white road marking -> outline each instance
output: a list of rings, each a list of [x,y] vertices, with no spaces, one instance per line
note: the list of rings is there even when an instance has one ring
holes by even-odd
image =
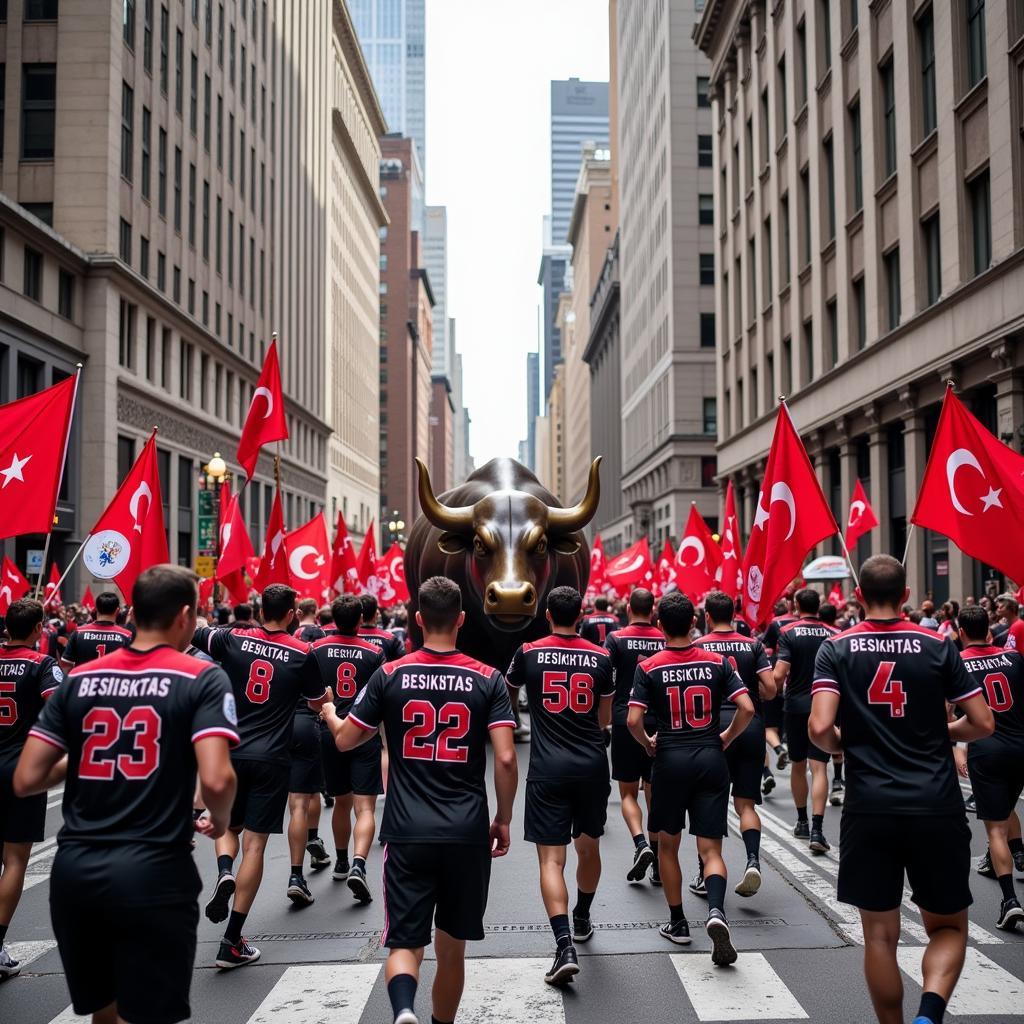
[[[381,969],[381,964],[334,965],[336,964],[296,966],[287,968],[276,984],[249,1020],[248,1024],[358,1024]]]
[[[56,946],[56,940],[41,940],[10,943],[5,946],[12,958],[21,963],[22,970],[48,952]]]
[[[482,1024],[565,1024],[565,1015],[562,994],[556,989],[543,983],[543,976],[550,966],[550,960],[525,958],[482,958],[467,961],[465,990],[456,1019]],[[429,1010],[424,1009],[420,1016],[421,1021],[429,1016]]]
[[[1024,1008],[1024,983],[975,948],[968,946],[964,968],[949,1004],[949,1012],[954,1015],[979,1015],[994,1016],[1004,1019],[1019,1016]],[[922,982],[921,960],[923,951],[905,946],[897,951],[900,968],[920,986]]]
[[[700,1021],[809,1020],[808,1014],[761,953],[742,953],[732,969],[716,968],[707,956],[671,954],[672,963]]]
[[[57,1017],[53,1018],[50,1024],[79,1024],[79,1022],[89,1022],[93,1019],[91,1015],[81,1016],[75,1014],[72,1006],[68,1005]]]

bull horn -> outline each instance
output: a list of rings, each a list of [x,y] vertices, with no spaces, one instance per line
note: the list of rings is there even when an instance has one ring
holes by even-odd
[[[579,503],[571,508],[548,508],[548,525],[550,530],[561,533],[571,533],[583,529],[594,517],[598,509],[600,498],[600,481],[599,468],[602,460],[600,456],[594,459],[590,468],[587,491]]]
[[[418,489],[420,505],[424,515],[434,526],[442,530],[454,532],[467,529],[473,525],[474,506],[453,507],[445,505],[438,501],[434,494],[428,468],[421,459],[415,458],[419,478]]]

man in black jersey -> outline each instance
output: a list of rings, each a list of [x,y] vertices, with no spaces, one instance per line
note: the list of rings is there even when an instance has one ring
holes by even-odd
[[[650,589],[636,588],[630,595],[628,606],[628,625],[608,634],[605,645],[611,660],[615,689],[612,714],[611,753],[612,778],[618,782],[621,802],[621,812],[634,843],[634,859],[627,875],[628,882],[641,882],[650,867],[652,885],[660,885],[657,832],[649,831],[649,839],[644,835],[642,814],[639,804],[639,791],[642,783],[649,815],[650,809],[650,781],[652,761],[644,748],[638,744],[627,728],[628,705],[637,663],[664,648],[664,633],[651,622],[654,609],[654,599]],[[654,728],[653,720],[647,724],[650,729]]]
[[[758,892],[762,879],[759,860],[761,824],[755,805],[762,803],[761,778],[765,740],[762,713],[763,701],[774,698],[776,687],[767,655],[760,641],[738,633],[733,626],[734,605],[731,598],[719,591],[711,591],[704,603],[709,632],[696,641],[697,645],[722,656],[735,670],[745,685],[754,709],[754,716],[747,727],[726,750],[733,799],[747,856],[745,874],[734,890],[739,896],[750,897]],[[735,705],[727,698],[721,705],[720,725],[723,730],[729,727],[736,710]],[[699,896],[707,894],[690,886]],[[701,890],[706,888],[701,876]]]
[[[594,614],[586,616],[582,621],[579,632],[583,639],[595,644],[602,645],[610,632],[620,627],[619,619],[610,610],[608,599],[604,597],[597,597],[594,603]]]
[[[594,936],[590,913],[601,871],[599,840],[605,829],[610,784],[602,730],[610,722],[615,688],[609,652],[577,635],[583,600],[577,589],[556,587],[548,594],[546,616],[551,632],[547,637],[521,646],[513,657],[507,676],[508,685],[517,690],[525,686],[532,722],[531,750],[526,793],[525,840],[536,845],[540,869],[541,894],[556,942],[556,957],[544,980],[550,984],[564,984],[580,973],[574,942],[584,942]],[[566,848],[571,838],[577,855],[577,896],[570,933],[568,910],[568,893],[564,879]]]
[[[131,643],[133,634],[128,628],[117,624],[116,618],[121,602],[117,593],[106,591],[96,596],[96,616],[93,622],[78,626],[69,636],[61,657],[61,667],[66,672],[82,664],[110,653]]]
[[[374,644],[383,650],[386,662],[394,661],[402,657],[405,653],[404,646],[392,633],[378,625],[379,613],[379,608],[377,600],[373,595],[366,593],[359,596],[362,606],[363,621],[358,633],[360,638]]]
[[[843,801],[844,790],[843,775],[843,755],[832,755],[833,773],[833,780],[829,794],[829,803],[833,806],[840,806]],[[831,627],[836,627],[838,619],[838,609],[830,601],[826,600],[819,605],[819,617],[824,624]]]
[[[659,602],[659,623],[666,637],[666,649],[637,665],[627,724],[634,736],[655,759],[652,777],[652,804],[649,827],[661,833],[659,851],[662,880],[671,918],[660,933],[675,944],[690,944],[689,927],[682,910],[682,877],[678,858],[680,835],[689,815],[689,832],[696,837],[698,853],[703,863],[709,908],[706,931],[713,944],[712,960],[717,966],[732,964],[737,958],[724,912],[727,871],[721,852],[723,838],[727,833],[729,774],[724,751],[745,730],[755,711],[745,685],[731,665],[719,655],[696,646],[689,640],[695,616],[693,604],[685,595],[673,591]],[[730,727],[720,733],[720,707],[726,698],[737,706]],[[643,724],[647,713],[653,713],[657,732],[648,735]]]
[[[321,730],[321,753],[327,794],[335,799],[331,822],[337,856],[332,877],[345,882],[359,903],[369,903],[372,897],[366,880],[366,862],[375,834],[375,806],[378,795],[383,793],[380,736],[373,737],[354,750],[343,752],[338,749],[331,732]],[[384,655],[380,648],[357,636],[362,614],[361,600],[354,595],[341,595],[331,604],[336,632],[313,643],[312,650],[323,684],[333,690],[337,719],[343,720],[374,672],[384,664]],[[352,819],[353,808],[355,812],[353,863],[349,868],[348,843],[353,834]]]
[[[190,1017],[189,993],[195,957],[200,882],[190,850],[194,832],[216,838],[227,829],[235,785],[228,746],[238,742],[233,695],[223,669],[183,654],[196,628],[196,576],[181,567],[161,564],[139,574],[131,594],[137,633],[132,645],[75,669],[48,701],[27,740],[15,773],[14,788],[20,798],[42,792],[66,778],[63,800],[63,823],[49,885],[52,922],[75,1014],[93,1014],[93,1024],[172,1024]],[[197,772],[206,814],[193,823],[191,811]]]
[[[11,603],[6,616],[7,642],[0,649],[0,846],[2,850],[2,871],[0,875],[0,979],[16,975],[21,965],[2,947],[23,889],[25,874],[33,843],[43,840],[46,812],[46,796],[41,794],[22,799],[15,796],[12,787],[14,770],[27,737],[44,704],[64,678],[53,658],[33,650],[42,631],[43,609],[39,601],[22,599]]]
[[[262,594],[263,622],[262,628],[241,626],[198,629],[192,642],[226,668],[238,708],[240,744],[231,754],[239,784],[228,833],[217,840],[218,879],[204,912],[212,922],[228,921],[216,961],[217,966],[227,970],[253,962],[261,954],[240,933],[262,879],[264,855],[269,835],[281,833],[289,793],[293,720],[296,705],[301,697],[315,710],[329,699],[307,645],[290,635],[297,592],[284,584],[271,584]],[[296,900],[295,890],[306,889],[301,860],[292,863],[288,886],[289,897]],[[236,877],[232,871],[242,832],[242,860]],[[301,903],[312,902],[312,896],[302,895]]]
[[[823,642],[816,660],[809,731],[811,742],[829,753],[845,751],[846,793],[842,814],[838,884],[838,900],[859,907],[865,943],[865,974],[876,1014],[882,1024],[903,1022],[903,986],[896,954],[901,931],[900,908],[906,874],[930,940],[923,959],[923,994],[916,1024],[940,1024],[965,958],[969,906],[970,834],[951,752],[951,741],[972,742],[994,732],[993,715],[953,644],[936,633],[900,619],[900,607],[909,597],[903,565],[890,555],[876,555],[863,563],[857,595],[867,612],[864,622]],[[951,724],[947,720],[946,702],[959,705],[964,717]]]
[[[816,854],[824,854],[831,848],[823,832],[825,808],[828,798],[828,782],[827,767],[830,757],[829,753],[815,746],[808,738],[808,720],[811,708],[811,689],[814,676],[816,656],[822,643],[838,631],[833,627],[827,626],[819,619],[820,594],[811,588],[803,588],[796,593],[795,602],[800,617],[781,628],[776,650],[777,658],[773,675],[778,686],[785,684],[785,725],[791,763],[791,789],[797,814],[797,821],[793,831],[795,837],[808,840],[810,850]],[[807,760],[811,764],[811,785],[812,819],[808,824],[807,811],[808,790],[807,777]]]
[[[992,735],[969,743],[965,758],[962,751],[957,750],[957,763],[963,775],[969,776],[975,799],[977,817],[984,822],[988,834],[989,856],[1003,895],[996,927],[1012,931],[1024,918],[1024,911],[1016,896],[1013,883],[1013,858],[1008,839],[1009,820],[1024,788],[1024,655],[1016,649],[994,647],[991,641],[987,611],[977,606],[962,608],[958,618],[964,665],[982,692],[994,716],[995,730]]]
[[[510,844],[509,825],[517,782],[517,763],[512,734],[514,723],[507,688],[501,673],[456,651],[455,641],[464,617],[459,586],[445,577],[430,577],[419,587],[417,621],[424,636],[423,648],[377,670],[358,695],[346,719],[341,720],[332,701],[320,712],[340,750],[351,750],[375,736],[383,725],[390,754],[389,789],[383,817],[385,929],[380,942],[390,949],[385,974],[396,1024],[417,1024],[414,1003],[424,948],[430,943],[432,917],[436,926],[434,941],[437,966],[433,991],[433,1021],[453,1022],[463,990],[465,941],[484,939],[483,923],[492,858],[506,855]],[[489,827],[485,776],[487,735],[494,747],[494,779],[498,810]]]
[[[307,643],[312,643],[326,635],[324,630],[320,625],[317,618],[318,604],[314,599],[304,598],[298,602],[297,609],[298,620],[293,635],[297,638]]]
[[[247,603],[238,603],[233,606],[232,611],[232,619],[235,624],[244,624],[252,622],[253,618],[253,610],[251,605]]]
[[[784,715],[784,701],[782,691],[778,689],[775,698],[764,703],[763,710],[767,745],[771,747],[777,758],[776,770],[783,771],[789,763],[789,754],[783,743]],[[774,608],[775,616],[769,624],[762,639],[763,645],[771,663],[775,665],[778,641],[782,628],[796,620],[789,599],[776,603]],[[769,765],[769,755],[765,752],[762,789],[765,796],[774,790],[776,783]]]

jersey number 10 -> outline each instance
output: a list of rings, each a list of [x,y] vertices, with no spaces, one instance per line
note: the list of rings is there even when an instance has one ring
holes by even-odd
[[[677,686],[667,688],[666,693],[668,701],[672,729],[681,729],[684,717],[687,725],[694,729],[705,729],[711,724],[713,717],[713,700],[710,688],[702,685],[694,685],[682,690]],[[698,713],[698,702],[700,709]]]

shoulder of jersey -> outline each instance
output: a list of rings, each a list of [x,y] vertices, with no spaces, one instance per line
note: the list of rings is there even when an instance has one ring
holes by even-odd
[[[132,652],[125,648],[121,648],[103,657],[83,664],[72,669],[67,675],[73,677],[92,674],[96,672],[110,671],[114,672],[140,670],[164,671],[196,678],[204,672],[218,668],[215,662],[198,658],[170,648],[162,647],[149,652]]]
[[[496,669],[460,652],[455,653],[448,657],[436,658],[424,650],[416,650],[382,666],[388,677],[401,668],[412,666],[452,666],[472,671],[484,676],[489,677],[495,673]]]
[[[834,641],[857,635],[865,635],[891,633],[911,633],[929,638],[940,643],[945,643],[947,639],[933,630],[907,621],[903,621],[881,625],[868,621],[863,621],[843,631],[835,629],[834,634],[827,639]]]
[[[9,648],[5,646],[0,646],[0,656],[7,658],[31,661],[38,664],[52,656],[35,650],[31,648]]]
[[[734,630],[726,633],[708,633],[695,640],[693,644],[707,650],[706,645],[718,641],[727,641],[731,643],[738,642],[753,646],[758,642],[755,638],[743,635]]]
[[[357,636],[347,636],[339,633],[336,633],[316,639],[309,645],[311,650],[316,650],[328,646],[345,646],[358,648],[376,654],[382,654],[381,648]]]
[[[606,648],[585,639],[578,635],[572,637],[551,634],[538,640],[523,644],[521,649],[524,654],[533,650],[551,647],[569,646],[573,649],[577,649],[608,656],[608,652]]]
[[[308,653],[310,646],[308,642],[301,640],[289,633],[284,632],[269,634],[260,627],[232,627],[232,634],[242,637],[250,636],[256,639],[286,647],[302,652]]]
[[[1015,657],[1019,660],[1024,661],[1024,657],[1021,652],[1014,649],[1008,649],[992,645],[984,646],[973,646],[966,648],[960,652],[964,661],[969,661],[987,657],[1002,656]]]

